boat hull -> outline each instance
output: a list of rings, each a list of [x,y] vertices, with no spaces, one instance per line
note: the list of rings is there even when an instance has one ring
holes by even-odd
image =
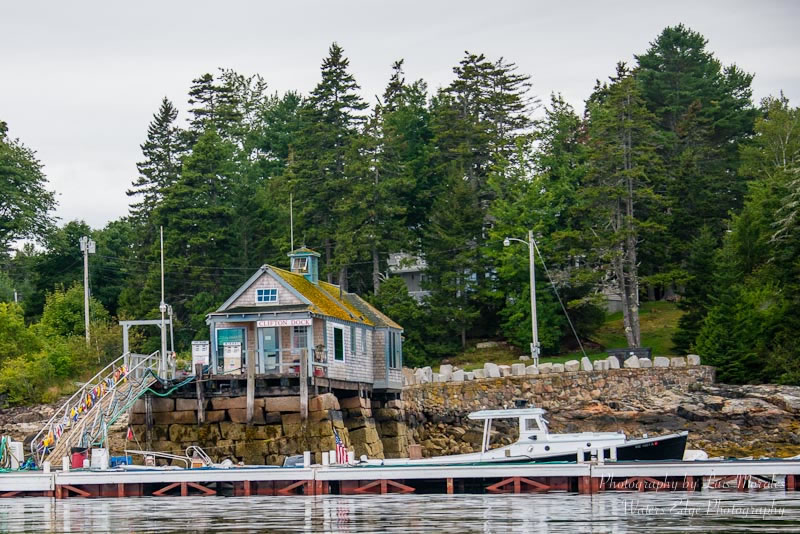
[[[623,444],[616,446],[617,461],[637,461],[682,460],[685,450],[688,433],[681,433],[669,435],[628,441]],[[577,462],[577,457],[577,453],[558,454],[533,458],[529,461],[536,462]],[[584,460],[588,461],[591,457],[590,451],[584,451]],[[606,449],[604,453],[604,459],[610,459],[610,450]]]

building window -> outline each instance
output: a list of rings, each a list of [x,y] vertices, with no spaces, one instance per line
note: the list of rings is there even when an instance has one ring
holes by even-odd
[[[308,273],[308,257],[293,257],[292,260],[292,272],[299,273]]]
[[[277,303],[277,288],[262,288],[256,290],[256,303]]]
[[[401,357],[402,353],[401,344],[401,337],[400,333],[389,331],[387,331],[387,344],[388,352],[387,356],[389,369],[399,369],[401,365]]]
[[[293,348],[298,349],[302,349],[307,348],[307,326],[293,326]]]
[[[362,328],[361,331],[361,345],[363,354],[366,355],[367,353],[367,332],[366,328]]]
[[[355,326],[351,325],[350,330],[350,337],[351,355],[355,356],[356,352],[356,330]]]
[[[337,361],[344,361],[344,345],[343,330],[340,328],[333,328],[334,338],[334,359]]]

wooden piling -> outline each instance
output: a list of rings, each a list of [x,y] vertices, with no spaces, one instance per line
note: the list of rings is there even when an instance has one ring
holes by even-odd
[[[254,413],[255,391],[255,354],[248,354],[247,359],[247,372],[246,395],[246,415],[247,425],[252,424]]]
[[[198,406],[197,409],[197,420],[198,424],[203,424],[205,421],[205,408],[204,391],[202,379],[203,373],[203,364],[198,362],[195,366],[195,373],[196,393]]]
[[[308,417],[308,361],[307,352],[305,349],[301,351],[300,360],[300,374],[299,378],[300,394],[300,398],[301,418],[305,421]]]

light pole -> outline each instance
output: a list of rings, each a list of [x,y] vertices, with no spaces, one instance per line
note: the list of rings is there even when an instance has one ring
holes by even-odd
[[[530,292],[532,333],[531,354],[534,366],[538,369],[540,350],[538,335],[535,282],[535,244],[532,230],[528,230],[528,241],[516,238],[506,237],[503,242],[504,246],[510,246],[512,240],[528,245],[529,250]]]
[[[96,243],[87,236],[82,236],[79,241],[80,249],[83,253],[84,273],[84,303],[85,335],[87,346],[90,341],[90,327],[89,304],[88,259],[88,255],[96,253]]]

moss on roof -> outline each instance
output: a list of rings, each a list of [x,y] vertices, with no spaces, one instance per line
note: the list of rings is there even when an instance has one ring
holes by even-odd
[[[368,324],[372,324],[368,317],[357,307],[352,304],[344,297],[350,294],[346,292],[341,292],[342,298],[339,298],[340,294],[340,287],[323,281],[319,281],[319,286],[339,304],[345,308],[348,312],[356,317],[363,317]]]
[[[298,292],[311,302],[310,310],[314,313],[326,315],[343,320],[357,322],[372,326],[372,321],[356,308],[340,300],[321,287],[324,284],[330,288],[336,288],[335,292],[338,296],[338,287],[321,281],[318,286],[310,282],[303,276],[278,268],[270,266],[273,271]]]
[[[384,326],[403,330],[402,326],[398,324],[357,294],[352,293],[348,293],[344,296],[351,304],[361,310],[365,316],[369,318],[376,326]]]

